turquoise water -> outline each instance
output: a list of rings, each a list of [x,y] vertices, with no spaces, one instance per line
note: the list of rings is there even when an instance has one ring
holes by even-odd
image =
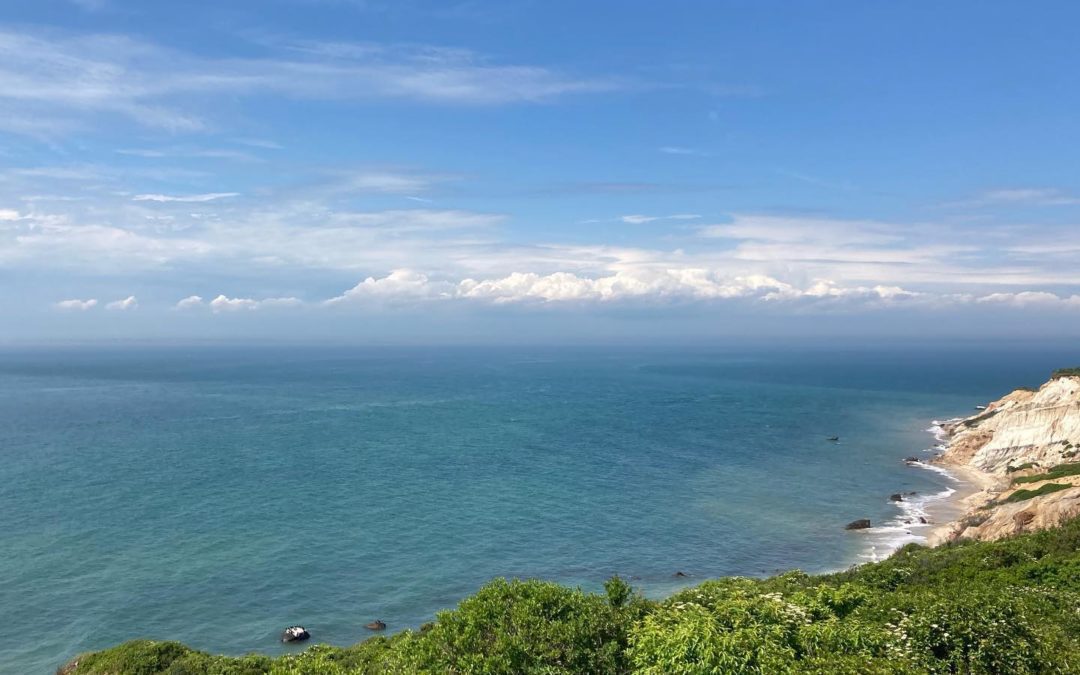
[[[882,523],[898,516],[887,495],[905,489],[931,495],[948,487],[948,478],[900,462],[932,444],[930,420],[958,415],[1020,384],[1039,384],[1052,368],[1078,360],[1076,354],[1000,352],[886,352],[740,353],[704,350],[201,348],[0,351],[0,543],[0,608],[19,633],[0,649],[1,672],[48,673],[73,654],[137,637],[178,639],[216,653],[281,652],[276,636],[287,624],[302,623],[318,641],[345,644],[367,637],[362,625],[379,617],[393,630],[418,625],[496,576],[539,577],[594,589],[616,572],[655,596],[677,588],[676,570],[695,580],[725,574],[760,575],[795,567],[814,572],[845,567],[865,556],[870,536],[843,531],[844,523],[863,516]]]

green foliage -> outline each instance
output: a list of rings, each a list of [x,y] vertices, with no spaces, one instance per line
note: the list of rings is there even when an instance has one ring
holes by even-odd
[[[1006,472],[1011,473],[1029,469],[1034,468],[1038,466],[1038,464],[1034,462],[1028,462],[1015,466],[1010,466],[1006,467]]]
[[[377,673],[752,673],[869,674],[964,673],[973,675],[1080,672],[1080,518],[1055,528],[993,543],[954,543],[931,549],[909,544],[885,561],[829,575],[812,576],[796,571],[765,579],[729,578],[710,581],[678,592],[661,603],[646,601],[620,578],[607,581],[604,594],[592,594],[541,581],[493,581],[419,631],[376,637],[345,649],[320,645],[301,653],[276,658],[211,656],[171,642],[136,641],[82,657],[61,672],[72,675],[166,674],[175,675],[373,675]]]
[[[1051,379],[1057,379],[1065,377],[1080,377],[1080,367],[1072,367],[1070,368],[1063,368],[1055,370],[1052,374]]]
[[[1017,484],[1022,483],[1031,483],[1046,480],[1052,480],[1075,475],[1080,475],[1080,462],[1057,465],[1046,473],[1020,477],[1013,479],[1013,483]]]
[[[1074,485],[1068,484],[1047,483],[1034,490],[1023,489],[1017,490],[1006,498],[997,502],[1000,504],[1020,502],[1036,497],[1071,488]]]

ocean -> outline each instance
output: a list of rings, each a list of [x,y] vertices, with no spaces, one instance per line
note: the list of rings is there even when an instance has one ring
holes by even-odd
[[[198,649],[233,654],[295,650],[276,641],[283,627],[302,623],[319,643],[349,644],[370,636],[363,625],[380,617],[392,631],[418,626],[495,577],[543,578],[596,591],[610,575],[621,575],[651,597],[719,575],[766,575],[793,568],[819,573],[870,560],[926,533],[916,520],[957,486],[948,476],[904,464],[905,456],[930,456],[932,420],[960,416],[1020,385],[1039,385],[1056,366],[1075,365],[1076,353],[1015,349],[732,350],[697,348],[371,348],[198,346],[7,349],[0,352],[0,598],[6,631],[0,673],[50,673],[72,655],[139,637],[181,640]],[[868,532],[844,531],[845,523],[869,517],[877,527]],[[890,493],[917,492],[899,506]]]

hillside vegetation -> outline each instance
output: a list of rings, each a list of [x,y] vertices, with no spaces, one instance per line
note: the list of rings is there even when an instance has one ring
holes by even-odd
[[[911,544],[885,561],[830,575],[810,576],[796,571],[766,579],[728,578],[707,581],[656,603],[642,598],[617,577],[608,581],[605,594],[593,594],[543,581],[496,580],[419,630],[370,639],[350,647],[315,646],[297,655],[229,657],[208,655],[174,642],[139,640],[77,658],[57,672],[67,675],[150,674],[193,675],[436,673],[787,673],[1080,673],[1080,518],[1055,528],[995,542],[959,542],[930,549]]]

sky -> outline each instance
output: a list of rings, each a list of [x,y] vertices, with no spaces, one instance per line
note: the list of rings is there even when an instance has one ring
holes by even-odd
[[[124,340],[333,340],[351,342],[686,342],[719,340],[1076,339],[1080,333],[1080,53],[1075,43],[1080,7],[1072,2],[956,1],[945,3],[715,1],[243,0],[233,1],[41,0],[0,4],[0,343]]]

